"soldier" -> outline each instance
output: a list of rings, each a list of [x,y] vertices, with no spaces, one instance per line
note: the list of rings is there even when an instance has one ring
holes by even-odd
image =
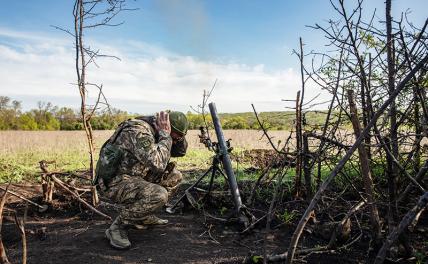
[[[168,199],[168,193],[175,189],[182,180],[182,175],[175,167],[175,163],[169,162],[170,158],[184,156],[187,148],[185,137],[188,127],[188,122],[186,117],[182,112],[160,112],[156,116],[142,117],[127,120],[120,124],[110,139],[102,146],[96,170],[96,183],[101,194],[117,203],[123,205],[123,209],[105,233],[112,247],[120,249],[128,249],[131,245],[126,231],[130,228],[145,229],[147,225],[158,225],[165,224],[169,221],[161,219],[154,215],[154,211],[165,205]]]

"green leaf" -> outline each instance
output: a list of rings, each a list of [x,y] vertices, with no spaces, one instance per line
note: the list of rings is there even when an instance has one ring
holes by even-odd
[[[256,256],[252,256],[252,259],[251,257],[253,263],[261,263],[261,262],[263,259],[263,257],[259,255],[254,255]]]

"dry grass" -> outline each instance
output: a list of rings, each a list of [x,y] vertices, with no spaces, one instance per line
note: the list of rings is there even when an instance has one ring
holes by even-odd
[[[36,152],[53,153],[73,151],[85,153],[87,147],[84,131],[0,131],[0,145],[2,155],[13,155],[22,152]],[[252,130],[224,130],[226,139],[232,139],[232,145],[237,148],[248,149],[271,148],[267,140],[260,131]],[[202,149],[205,147],[199,141],[198,135],[199,131],[191,130],[186,137],[189,143],[189,149]],[[94,135],[98,148],[114,131],[95,131]],[[283,142],[289,133],[285,131],[271,131],[269,133],[273,136],[275,144],[279,139]],[[213,135],[213,140],[216,141],[215,135]]]
[[[87,168],[88,162],[86,139],[84,131],[0,131],[0,181],[11,179],[20,181],[23,178],[31,178],[36,176],[38,171],[38,161],[42,160],[55,161],[58,169],[65,170],[74,170]],[[232,140],[232,145],[236,150],[243,149],[270,148],[270,146],[265,138],[262,138],[262,133],[254,130],[230,130],[225,132],[225,137]],[[189,145],[188,155],[184,158],[178,160],[180,167],[205,167],[211,153],[207,151],[200,142],[199,144],[198,131],[189,131],[187,138]],[[94,134],[96,145],[99,148],[103,143],[114,131],[95,131]],[[279,139],[283,142],[288,135],[287,131],[273,131],[270,133],[274,138],[274,142],[277,143]],[[216,141],[215,135],[213,134],[213,140]]]
[[[85,135],[83,131],[0,131],[0,183],[9,180],[18,181],[24,179],[34,180],[39,174],[39,169],[38,162],[41,160],[55,161],[58,170],[67,171],[72,171],[80,169],[86,169],[88,166],[88,159]],[[180,169],[203,169],[209,167],[211,154],[199,141],[198,135],[199,131],[189,131],[187,138],[189,145],[188,153],[185,157],[176,159]],[[234,153],[239,155],[239,153],[246,149],[272,149],[267,140],[260,131],[250,130],[224,130],[226,139],[232,139],[232,145],[235,149]],[[103,143],[114,131],[95,131],[94,135],[97,148],[96,153],[98,153],[100,147]],[[281,140],[281,146],[289,135],[288,131],[270,131],[269,134],[273,137],[273,141],[276,145]],[[342,141],[352,145],[354,136],[350,135],[347,140]],[[426,137],[422,143],[425,151],[428,147],[428,139]],[[319,142],[312,142],[311,145],[316,148]],[[215,133],[211,133],[212,139],[216,141]]]
[[[226,139],[232,139],[231,143],[233,147],[243,149],[270,149],[271,147],[261,131],[253,130],[225,130],[224,133]],[[199,142],[198,136],[199,131],[193,130],[189,132],[187,138],[190,148],[201,149],[205,147]],[[279,139],[283,143],[289,135],[289,131],[270,131],[269,133],[273,139],[273,143],[277,144]],[[215,134],[211,134],[212,140],[217,141]]]
[[[0,134],[0,143],[2,155],[15,155],[19,153],[44,153],[48,154],[75,151],[79,152],[84,155],[86,151],[87,147],[85,133],[82,131],[2,131]],[[109,131],[95,131],[95,139],[98,146],[113,132]]]

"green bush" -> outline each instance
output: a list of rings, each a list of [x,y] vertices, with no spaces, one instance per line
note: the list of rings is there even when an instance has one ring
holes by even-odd
[[[31,113],[26,113],[19,116],[18,121],[18,129],[23,130],[38,130],[38,125],[36,121]]]

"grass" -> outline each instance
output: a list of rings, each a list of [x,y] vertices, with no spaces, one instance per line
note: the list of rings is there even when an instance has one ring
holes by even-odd
[[[55,161],[55,165],[51,165],[55,170],[68,171],[73,171],[87,169],[89,165],[88,160],[87,148],[85,136],[83,131],[0,131],[0,182],[5,182],[10,180],[17,182],[24,180],[37,181],[40,173],[38,162],[42,160]],[[187,138],[189,145],[188,153],[185,157],[176,159],[179,169],[184,170],[206,169],[210,166],[211,162],[212,153],[199,143],[198,131],[189,131]],[[239,153],[245,149],[264,148],[270,148],[266,139],[261,139],[263,133],[253,130],[225,130],[225,138],[231,138],[234,149],[234,153]],[[95,131],[94,136],[96,146],[100,147],[103,143],[114,131]],[[284,138],[288,135],[286,131],[273,131],[272,134],[276,139]],[[244,174],[238,172],[238,178]],[[240,164],[242,170],[245,164]],[[99,149],[95,149],[97,154]],[[215,140],[215,134],[212,139]]]
[[[61,171],[75,171],[89,168],[86,140],[83,131],[0,131],[0,182],[12,181],[17,182],[24,180],[35,181],[39,179],[40,171],[38,162],[42,160],[56,161],[50,168]],[[180,170],[187,171],[207,170],[211,164],[213,153],[209,151],[199,142],[198,131],[191,130],[186,137],[189,143],[187,155],[181,158],[174,158]],[[252,130],[225,130],[225,138],[232,138],[233,154],[240,156],[244,150],[253,149],[267,149],[271,148],[260,131]],[[250,173],[245,170],[250,165],[233,161],[233,165],[238,180],[255,180],[260,173]],[[95,131],[94,137],[97,148],[107,139],[114,131]],[[288,137],[288,131],[272,131],[272,135],[276,141]],[[357,179],[361,176],[354,170],[349,162],[344,170]],[[373,175],[375,179],[383,174],[383,166],[373,166]],[[323,165],[321,169],[321,178],[323,179],[330,174],[332,168]],[[291,168],[283,180],[287,181],[294,178],[295,170]],[[337,182],[347,186],[348,181],[339,176]],[[224,182],[222,177],[217,177],[216,181]],[[354,168],[358,168],[358,164],[353,164]],[[97,156],[100,149],[96,149]],[[215,141],[215,135],[212,136]]]
[[[172,160],[177,162],[178,168],[180,170],[186,171],[190,170],[207,169],[210,167],[213,154],[211,151],[204,149],[189,149],[184,157],[176,158],[172,158]]]

